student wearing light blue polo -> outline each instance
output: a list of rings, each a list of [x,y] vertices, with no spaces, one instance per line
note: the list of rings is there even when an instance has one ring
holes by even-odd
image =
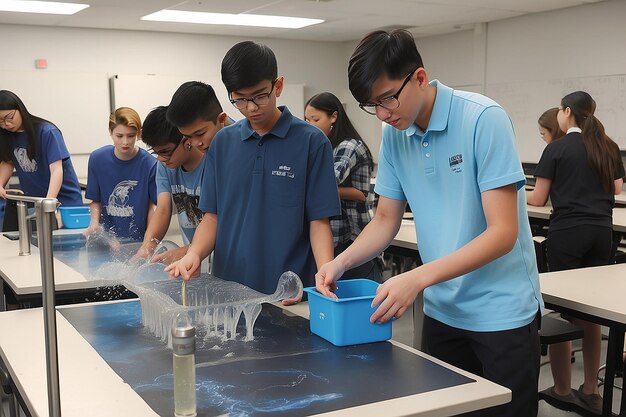
[[[248,41],[237,44],[228,51],[222,63],[222,79],[229,94],[231,102],[246,118],[222,129],[216,134],[206,155],[203,185],[199,206],[204,215],[185,257],[165,269],[173,276],[182,275],[185,280],[199,267],[200,260],[214,251],[214,276],[239,282],[265,294],[274,292],[280,275],[289,269],[299,275],[305,285],[312,285],[316,268],[333,259],[333,245],[329,217],[340,214],[340,204],[334,172],[332,147],[323,132],[292,115],[286,107],[276,107],[276,100],[283,90],[283,78],[277,76],[277,66],[274,54],[267,46]],[[286,304],[296,302],[300,299],[282,300]]]
[[[537,389],[540,357],[538,323],[542,303],[532,239],[527,219],[525,194],[521,192],[525,179],[515,148],[514,134],[510,119],[500,106],[482,95],[453,90],[437,81],[430,82],[411,34],[405,31],[376,31],[365,37],[352,55],[349,67],[350,90],[362,109],[386,122],[380,153],[376,190],[380,197],[375,217],[351,246],[332,262],[322,267],[316,276],[317,290],[331,297],[335,281],[346,270],[371,259],[387,247],[398,231],[407,200],[414,214],[417,240],[424,265],[392,278],[381,285],[372,304],[378,306],[370,321],[384,322],[404,314],[420,291],[424,291],[424,325],[422,331],[423,349],[438,358],[512,389],[512,402],[471,415],[530,417],[537,414]]]

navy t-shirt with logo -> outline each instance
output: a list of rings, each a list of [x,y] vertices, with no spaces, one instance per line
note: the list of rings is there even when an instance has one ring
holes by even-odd
[[[309,225],[311,221],[338,215],[341,211],[333,165],[333,152],[330,142],[320,130],[293,116],[286,107],[279,107],[283,113],[270,132],[261,137],[252,128],[246,119],[224,128],[216,135],[205,158],[203,186],[199,207],[202,211],[218,214],[218,226],[214,257],[214,274],[220,278],[241,283],[263,293],[274,293],[280,274],[289,270],[299,275],[305,286],[313,285],[316,267],[310,244]]]
[[[156,204],[156,183],[155,178],[157,160],[142,148],[131,160],[125,161],[119,159],[115,156],[113,145],[107,145],[93,152],[90,156],[88,166],[88,180],[86,192],[86,198],[101,203],[101,224],[104,229],[113,233],[117,236],[138,241],[143,240],[147,224],[148,209],[150,200]]]
[[[20,187],[25,194],[34,197],[45,197],[49,188],[50,178],[50,170],[49,165],[57,161],[62,161],[63,179],[57,198],[63,206],[79,206],[83,204],[79,183],[73,166],[70,159],[70,155],[61,133],[57,127],[50,123],[42,123],[36,127],[38,134],[38,149],[34,159],[30,159],[27,154],[27,133],[19,132],[14,135],[12,145],[13,151],[12,160],[20,182]]]

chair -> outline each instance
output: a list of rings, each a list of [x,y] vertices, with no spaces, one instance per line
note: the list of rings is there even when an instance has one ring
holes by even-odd
[[[5,369],[3,365],[0,365],[0,397],[3,399],[0,403],[0,416],[5,417],[4,408],[4,400],[7,399],[9,403],[9,417],[17,417],[19,414],[19,406],[17,400],[10,382],[10,377]]]
[[[555,318],[549,315],[547,315],[543,317],[542,316],[540,333],[541,355],[546,356],[548,352],[548,346],[551,344],[575,340],[583,338],[584,334],[583,330],[578,326],[567,321]]]

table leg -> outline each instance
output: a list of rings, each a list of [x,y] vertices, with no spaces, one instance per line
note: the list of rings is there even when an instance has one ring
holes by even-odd
[[[614,380],[616,367],[617,355],[622,353],[624,344],[624,331],[613,327],[609,328],[609,338],[608,342],[606,363],[604,384],[603,401],[603,416],[612,416],[612,407]],[[623,406],[624,402],[624,395],[622,395],[621,407],[619,416],[623,416],[626,411]]]

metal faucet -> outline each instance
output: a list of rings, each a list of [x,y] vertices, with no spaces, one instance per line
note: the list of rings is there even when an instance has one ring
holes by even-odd
[[[57,199],[32,197],[21,195],[7,194],[6,199],[17,201],[18,211],[18,218],[20,255],[30,255],[30,247],[28,219],[34,216],[26,216],[26,202],[35,203],[35,215],[37,224],[38,244],[40,255],[42,282],[43,303],[47,373],[49,416],[54,417],[61,417],[58,359],[57,329],[56,320],[54,273],[52,237],[52,230],[53,218],[59,203]]]

